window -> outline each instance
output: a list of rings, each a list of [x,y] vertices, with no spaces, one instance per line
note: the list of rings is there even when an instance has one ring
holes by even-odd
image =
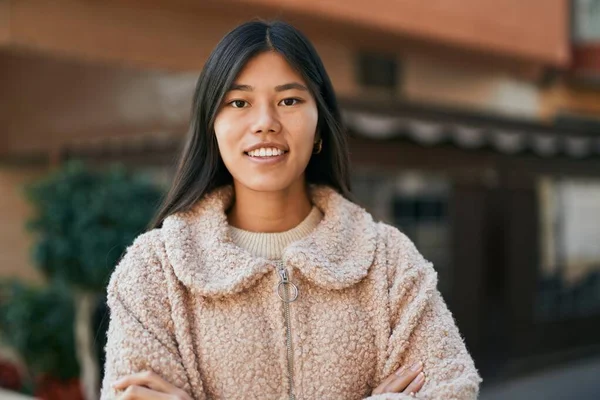
[[[600,39],[600,0],[572,0],[572,30],[573,42],[578,43],[592,43]]]
[[[398,84],[398,66],[395,57],[381,54],[363,52],[358,55],[358,80],[361,85],[368,88],[387,89],[394,92]]]
[[[565,178],[561,179],[544,178],[539,182],[538,189],[540,205],[540,260],[540,264],[535,314],[537,319],[545,321],[577,317],[583,317],[600,314],[600,180],[574,179]]]

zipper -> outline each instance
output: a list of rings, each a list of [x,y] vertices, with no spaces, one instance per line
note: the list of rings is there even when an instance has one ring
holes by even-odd
[[[299,293],[297,286],[289,280],[289,275],[287,270],[284,265],[283,261],[277,261],[277,267],[280,279],[276,289],[276,293],[283,303],[286,329],[287,366],[288,368],[289,396],[289,400],[295,400],[295,396],[293,388],[294,383],[293,376],[294,369],[293,358],[292,335],[291,331],[290,308],[290,303],[294,302],[297,298]]]

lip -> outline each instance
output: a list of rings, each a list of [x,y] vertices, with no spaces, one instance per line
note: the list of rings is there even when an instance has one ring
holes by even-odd
[[[257,164],[266,165],[270,165],[277,164],[284,161],[287,157],[289,153],[287,152],[277,156],[257,157],[253,157],[247,154],[245,154],[245,158],[246,157],[252,162]]]
[[[251,151],[262,148],[275,148],[283,151],[287,153],[289,151],[287,147],[284,145],[272,142],[262,142],[245,149],[244,152],[246,155]]]

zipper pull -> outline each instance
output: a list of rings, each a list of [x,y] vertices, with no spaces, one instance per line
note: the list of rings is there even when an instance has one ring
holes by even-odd
[[[287,269],[283,268],[282,268],[278,271],[281,278],[281,283],[287,284],[290,283]]]
[[[289,276],[288,271],[284,266],[282,262],[277,262],[278,273],[280,277],[280,281],[277,286],[276,291],[278,296],[283,302],[288,303],[294,302],[298,298],[299,292],[298,287],[294,283],[289,280]]]

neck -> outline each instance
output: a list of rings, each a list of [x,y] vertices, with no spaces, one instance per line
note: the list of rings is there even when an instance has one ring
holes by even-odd
[[[312,208],[305,182],[301,182],[281,191],[268,192],[254,191],[234,181],[235,202],[228,214],[228,221],[231,226],[247,231],[256,232],[274,233],[287,231],[299,225],[308,215]]]

